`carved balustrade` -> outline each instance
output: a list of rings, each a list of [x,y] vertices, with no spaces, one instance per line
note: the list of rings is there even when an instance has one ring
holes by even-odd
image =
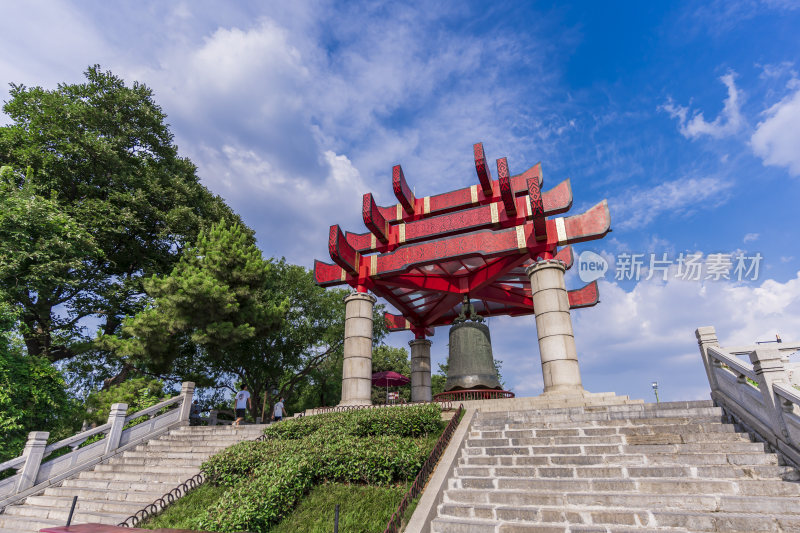
[[[701,327],[696,332],[701,354],[711,389],[711,395],[714,402],[743,426],[796,466],[800,466],[800,391],[797,387],[798,365],[789,363],[789,354],[800,350],[800,343],[774,343],[749,346],[720,347],[713,327]],[[747,356],[748,362],[738,356]]]

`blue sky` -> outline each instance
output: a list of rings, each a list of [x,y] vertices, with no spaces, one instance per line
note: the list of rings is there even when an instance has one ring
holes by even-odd
[[[7,99],[7,82],[53,87],[60,81],[79,81],[87,65],[97,63],[128,80],[150,85],[168,116],[181,153],[196,162],[203,183],[228,201],[256,231],[263,252],[311,267],[315,258],[326,259],[327,227],[333,223],[361,232],[360,195],[372,191],[381,205],[392,204],[391,167],[399,162],[419,197],[476,183],[471,146],[483,141],[489,160],[506,156],[514,174],[541,160],[547,188],[571,177],[577,213],[607,197],[614,231],[603,240],[578,246],[576,251],[594,250],[612,263],[600,286],[601,304],[573,314],[585,388],[651,399],[650,381],[659,380],[662,400],[708,397],[708,387],[693,337],[696,326],[715,325],[724,345],[774,338],[800,339],[800,257],[797,207],[800,197],[800,3],[792,1],[493,3],[239,2],[74,2],[54,1],[0,2],[0,99]],[[660,254],[725,253],[763,256],[758,280],[680,280],[671,269],[668,279],[614,280],[614,259],[623,253]],[[506,384],[522,396],[540,393],[542,384],[533,318],[491,319],[494,354],[504,362]],[[440,327],[432,339],[434,363],[446,358],[447,330]],[[390,343],[405,347],[410,332],[391,335]],[[577,288],[582,282],[571,272],[567,285]]]

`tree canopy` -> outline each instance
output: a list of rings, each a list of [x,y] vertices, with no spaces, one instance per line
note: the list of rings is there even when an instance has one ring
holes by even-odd
[[[0,193],[3,211],[10,210],[5,219],[4,249],[0,250],[0,282],[14,305],[21,310],[22,333],[28,353],[59,361],[87,353],[103,364],[109,363],[107,352],[99,352],[85,319],[97,324],[104,334],[118,333],[123,317],[139,312],[146,301],[142,282],[153,275],[168,273],[187,245],[193,243],[202,228],[222,219],[241,222],[225,203],[199,183],[194,164],[179,155],[164,114],[154,100],[151,89],[137,82],[128,85],[120,78],[93,65],[85,73],[85,83],[59,85],[53,90],[11,84],[10,98],[2,108],[12,122],[0,128],[0,162],[16,170],[3,171],[4,185]],[[25,229],[34,237],[27,243],[8,232],[12,225],[23,221],[26,214],[32,214]],[[36,252],[57,245],[49,255]],[[32,282],[19,288],[26,278]]]

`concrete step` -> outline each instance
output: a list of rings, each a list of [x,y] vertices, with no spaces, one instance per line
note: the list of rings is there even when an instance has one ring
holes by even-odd
[[[186,476],[179,473],[168,472],[162,473],[139,472],[131,471],[111,472],[83,471],[78,476],[78,480],[95,480],[118,481],[141,482],[157,482],[177,484],[185,481]]]
[[[166,469],[173,466],[184,467],[194,467],[199,468],[203,461],[199,460],[195,457],[189,458],[162,458],[157,456],[141,457],[130,457],[121,455],[114,458],[105,464],[138,466],[153,465],[163,465]]]
[[[595,465],[599,464],[620,465],[701,465],[705,466],[726,465],[754,466],[759,465],[778,465],[778,455],[762,453],[683,453],[679,454],[667,453],[665,454],[586,454],[521,456],[489,456],[463,455],[459,459],[459,465],[484,466],[497,466]]]
[[[97,511],[116,514],[119,513],[130,515],[138,511],[145,505],[141,502],[122,500],[111,500],[103,498],[94,498],[96,499],[83,498],[79,496],[76,505],[76,512],[79,510],[93,512]],[[49,507],[59,509],[69,509],[72,503],[72,498],[65,496],[42,495],[27,498],[26,504],[35,507]],[[146,503],[151,503],[154,499]]]
[[[581,454],[594,455],[670,453],[728,453],[733,452],[756,453],[765,453],[764,443],[746,442],[742,441],[721,444],[708,443],[666,444],[653,445],[647,444],[629,445],[625,444],[609,445],[592,444],[588,445],[546,445],[475,448],[465,447],[463,451],[466,455],[477,456],[509,456],[532,455],[577,455]]]
[[[4,514],[0,515],[0,528],[2,528],[17,533],[23,532],[28,533],[38,532],[40,529],[52,527],[63,527],[67,520],[57,520],[38,517],[33,517],[14,515],[8,514],[8,510],[14,507],[22,507],[15,505],[6,508]]]
[[[133,449],[136,451],[159,452],[159,453],[168,451],[177,452],[214,452],[238,443],[240,441],[233,441],[221,444],[208,444],[204,442],[197,442],[189,441],[181,444],[165,442],[151,442],[147,444],[141,444]]]
[[[135,502],[141,506],[152,502],[161,497],[164,493],[157,490],[149,491],[128,491],[118,490],[96,489],[73,487],[52,487],[45,490],[42,496],[54,497],[71,499],[74,496],[78,496],[79,500],[101,500],[129,502]]]
[[[459,465],[484,466],[517,466],[562,465],[596,465],[600,464],[619,465],[700,465],[706,466],[729,465],[751,466],[764,465],[778,465],[778,458],[776,454],[756,453],[699,453],[633,454],[587,454],[520,456],[490,456],[462,455],[459,459]]]
[[[94,472],[122,472],[151,473],[155,474],[167,472],[185,477],[186,478],[193,476],[199,472],[199,466],[189,465],[177,465],[166,462],[161,463],[138,465],[112,463],[95,465]]]
[[[609,421],[605,424],[594,423],[590,424],[565,423],[563,427],[543,427],[536,424],[525,430],[492,430],[488,431],[476,430],[471,430],[469,438],[524,438],[538,436],[577,436],[582,435],[647,434],[670,433],[723,432],[736,432],[735,425],[718,422],[711,422],[699,423],[694,419],[690,419],[684,423],[666,425],[655,419],[653,424],[635,424],[623,422],[636,422],[621,420]]]
[[[693,532],[779,532],[800,531],[800,516],[783,514],[769,514],[771,515],[744,513],[692,513],[655,510],[651,513],[659,526],[676,527],[681,527]]]
[[[244,428],[236,430],[228,428],[220,431],[210,431],[200,432],[193,429],[189,430],[185,429],[174,430],[160,437],[159,440],[175,440],[183,438],[201,439],[208,438],[227,438],[231,437],[239,439],[250,437],[254,438],[263,434],[264,430],[260,428],[246,429]]]
[[[601,444],[673,444],[706,443],[751,442],[749,435],[730,432],[721,432],[717,433],[688,433],[684,434],[670,433],[643,435],[613,435],[591,436],[584,435],[576,436],[542,436],[522,438],[509,437],[495,438],[469,438],[466,443],[466,447],[486,447],[564,445]]]
[[[478,419],[474,421],[472,429],[478,431],[487,431],[507,429],[529,429],[534,427],[551,429],[574,428],[632,427],[655,425],[673,425],[726,423],[726,421],[720,409],[716,408],[708,414],[701,416],[660,417],[656,418],[646,416],[630,418],[622,416],[618,418],[599,418],[591,414],[579,414],[560,417],[552,419],[547,416],[519,416],[514,418]]]
[[[5,511],[3,516],[11,516],[21,518],[54,520],[58,522],[63,526],[68,518],[70,508],[68,504],[65,508],[58,508],[44,507],[24,504],[26,505],[11,506]],[[107,512],[80,510],[76,509],[73,515],[72,521],[77,524],[84,523],[95,523],[115,525],[122,521],[130,515],[123,512]]]
[[[606,427],[616,425],[641,425],[652,424],[659,425],[695,423],[726,422],[722,409],[714,407],[694,410],[676,411],[656,413],[648,412],[618,412],[588,413],[581,411],[572,413],[566,412],[553,413],[533,412],[507,413],[490,413],[491,418],[479,415],[474,422],[474,429],[481,430],[487,430],[494,427],[512,426],[514,430],[518,425],[521,430],[533,424],[553,428],[587,426]],[[499,414],[504,416],[495,416]]]
[[[695,495],[690,498],[684,493],[649,494],[626,492],[600,492],[584,491],[564,492],[500,490],[450,489],[444,493],[444,502],[449,504],[540,507],[547,506],[577,509],[597,509],[625,507],[655,510],[660,509],[683,510],[697,512],[758,512],[789,514],[800,514],[796,498],[790,497],[781,497],[725,495]]]
[[[267,426],[263,425],[259,426],[250,425],[248,426],[242,426],[238,428],[231,426],[221,426],[213,428],[205,426],[193,427],[183,427],[169,432],[168,435],[229,435],[258,435],[263,434],[264,430]]]
[[[797,481],[800,477],[794,468],[774,465],[763,465],[744,468],[735,466],[640,466],[577,465],[572,467],[561,466],[519,467],[498,466],[494,467],[457,467],[454,477],[519,478],[612,478],[617,477],[634,479],[639,478],[679,478],[704,479],[771,479],[777,481]]]
[[[584,479],[566,478],[501,478],[461,477],[448,480],[454,488],[487,490],[487,489],[514,490],[528,492],[550,491],[555,492],[627,492],[643,494],[726,495],[800,497],[800,484],[791,482],[753,479],[718,480],[671,478],[648,479],[610,478],[588,478]]]
[[[62,487],[67,488],[96,490],[100,490],[138,492],[159,492],[163,494],[167,493],[177,485],[177,482],[162,482],[150,480],[143,482],[119,481],[114,481],[106,479],[93,479],[73,478],[65,480],[62,484]]]
[[[217,452],[169,452],[147,451],[124,451],[121,457],[126,458],[151,458],[174,459],[194,459],[199,464],[216,453]]]
[[[629,526],[614,526],[610,529],[602,525],[572,525],[565,523],[544,523],[536,524],[512,522],[505,523],[500,521],[438,517],[431,522],[431,533],[438,533],[579,533],[605,533],[609,531],[616,533],[631,533],[688,532],[683,528],[656,528]]]
[[[562,428],[543,428],[532,425],[526,429],[506,430],[508,429],[485,431],[478,430],[470,432],[469,439],[523,438],[544,437],[569,437],[615,435],[653,435],[668,434],[727,433],[738,433],[744,436],[746,432],[737,432],[735,426],[731,424],[724,424],[720,422],[710,422],[706,423],[691,423],[665,426],[635,425],[591,426],[579,427],[572,425]]]

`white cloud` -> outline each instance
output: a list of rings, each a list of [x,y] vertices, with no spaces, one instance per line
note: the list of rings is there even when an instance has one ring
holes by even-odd
[[[798,126],[800,122],[800,87],[797,90],[764,112],[766,118],[758,124],[750,140],[754,153],[763,159],[765,165],[787,167],[791,175],[796,176],[800,175],[800,130]]]
[[[721,138],[734,134],[742,127],[744,120],[740,110],[740,93],[735,84],[733,71],[719,77],[727,88],[728,95],[724,102],[724,107],[720,114],[711,122],[706,121],[703,113],[696,110],[692,112],[690,117],[689,108],[674,103],[670,97],[666,104],[659,107],[668,112],[672,118],[678,119],[680,133],[686,138],[695,139],[703,135],[707,135],[714,138]]]
[[[694,213],[700,205],[707,207],[715,207],[726,201],[733,183],[714,177],[682,179],[666,182],[649,189],[632,191],[611,199],[612,227],[622,229],[643,227],[665,213],[684,216]]]
[[[746,243],[756,241],[760,236],[760,234],[756,233],[747,233],[743,238],[743,242]]]

